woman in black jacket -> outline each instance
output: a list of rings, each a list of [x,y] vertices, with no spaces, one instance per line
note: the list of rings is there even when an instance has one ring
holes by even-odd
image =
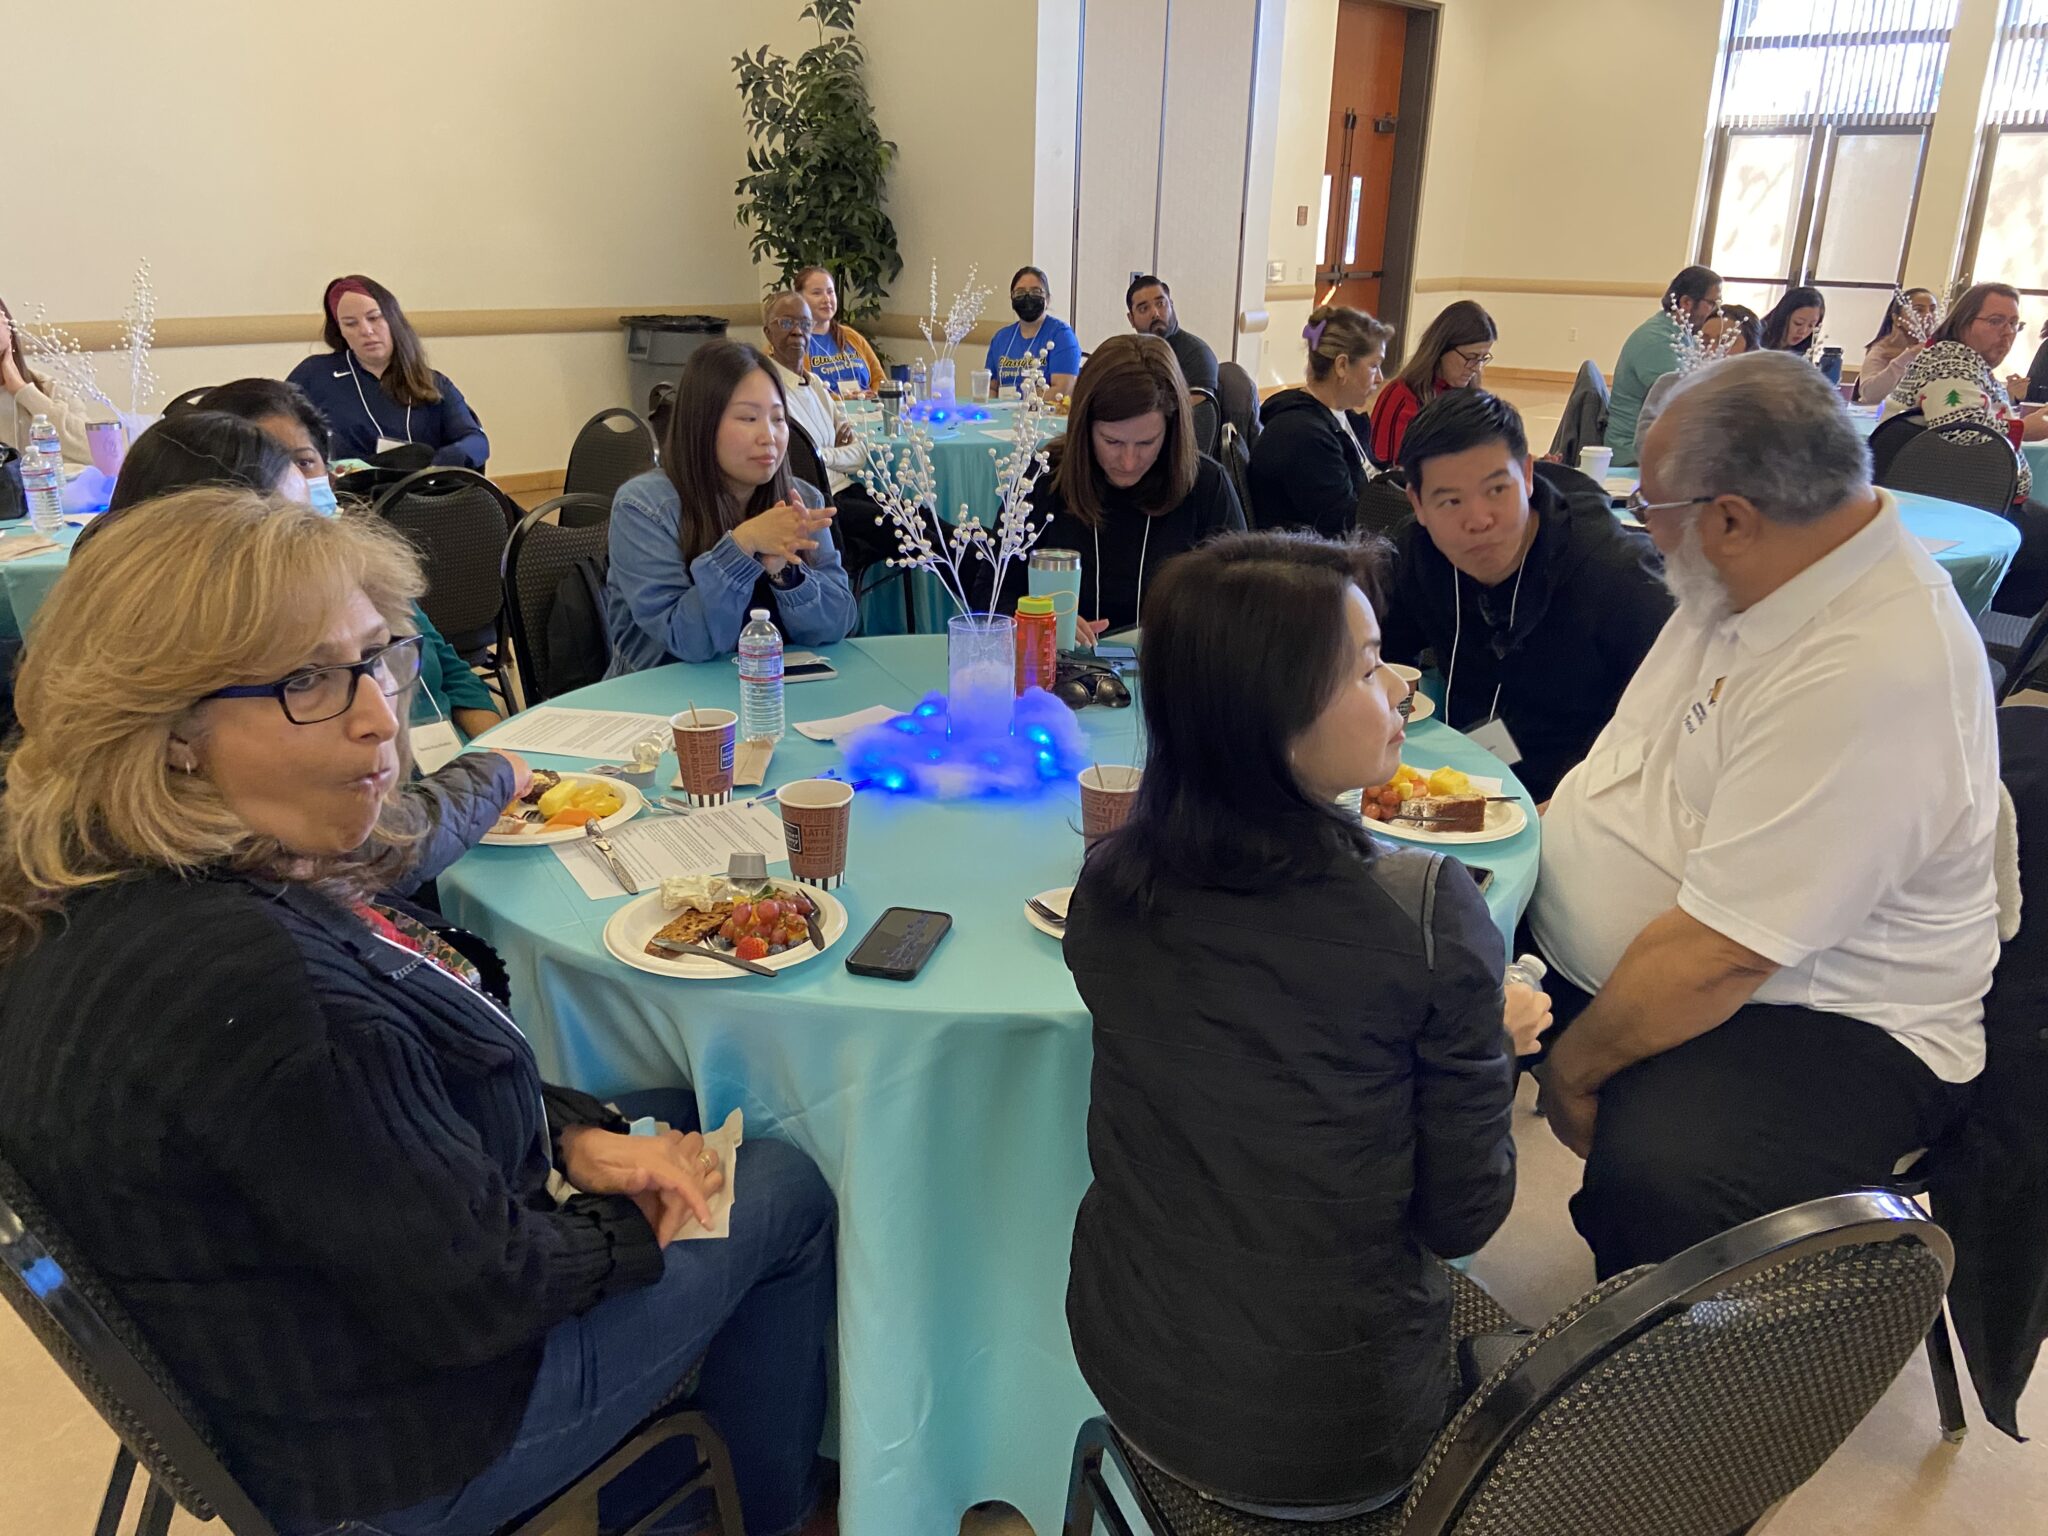
[[[1237,1507],[1294,1518],[1334,1519],[1397,1499],[1454,1403],[1449,1294],[1438,1260],[1476,1251],[1506,1218],[1513,1196],[1513,1048],[1504,1021],[1502,938],[1463,867],[1430,852],[1381,844],[1333,802],[1341,792],[1391,778],[1403,739],[1396,681],[1378,661],[1378,629],[1356,548],[1301,535],[1259,534],[1220,539],[1163,574],[1147,614],[1143,700],[1149,752],[1133,816],[1087,860],[1070,906],[1064,955],[1095,1022],[1089,1145],[1094,1177],[1076,1222],[1067,1313],[1081,1371],[1121,1433],[1173,1475]],[[1549,1012],[1542,995],[1517,987],[1506,1022],[1531,1047]]]
[[[1330,537],[1342,537],[1356,526],[1359,497],[1373,466],[1368,449],[1373,426],[1365,411],[1382,385],[1381,365],[1392,329],[1363,311],[1339,305],[1317,307],[1302,334],[1308,346],[1306,383],[1271,396],[1261,408],[1262,427],[1249,464],[1250,523],[1259,528],[1308,528]]]
[[[1033,488],[1031,514],[1041,528],[1037,547],[1079,550],[1083,559],[1077,628],[1085,641],[1140,622],[1147,590],[1172,560],[1218,533],[1244,530],[1245,517],[1222,466],[1198,451],[1188,390],[1170,346],[1155,335],[1118,335],[1102,343],[1080,368],[1063,440],[1052,448],[1050,467]],[[1024,592],[1024,562],[1017,561],[1003,595],[1006,609]]]
[[[749,1142],[747,1190],[723,1242],[671,1242],[688,1219],[708,1220],[725,1171],[694,1132],[629,1137],[619,1116],[586,1095],[543,1085],[526,1042],[465,955],[390,893],[502,806],[516,785],[510,760],[478,753],[467,793],[400,794],[409,758],[405,697],[418,678],[417,638],[403,631],[421,583],[414,553],[381,523],[329,518],[243,490],[206,487],[133,508],[104,530],[43,606],[17,689],[21,727],[0,800],[0,1148],[152,1341],[216,1433],[229,1468],[286,1536],[360,1527],[413,1536],[492,1531],[593,1467],[703,1359],[699,1398],[729,1439],[752,1533],[780,1536],[811,1514],[832,1295],[832,1200],[813,1166],[785,1144]],[[630,1524],[685,1470],[672,1461],[607,1494],[605,1524]]]

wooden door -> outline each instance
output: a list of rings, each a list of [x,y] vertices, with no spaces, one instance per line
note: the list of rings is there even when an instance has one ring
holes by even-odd
[[[1342,303],[1379,315],[1400,103],[1409,9],[1379,0],[1341,0],[1338,16],[1325,170],[1324,223],[1317,284],[1319,301]]]

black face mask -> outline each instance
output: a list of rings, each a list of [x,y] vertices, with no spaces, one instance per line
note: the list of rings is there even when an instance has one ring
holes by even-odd
[[[1012,297],[1011,307],[1020,320],[1028,323],[1036,320],[1045,313],[1046,301],[1042,296],[1032,293]]]

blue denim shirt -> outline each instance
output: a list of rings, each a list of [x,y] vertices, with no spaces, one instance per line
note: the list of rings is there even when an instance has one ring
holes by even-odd
[[[656,468],[627,482],[615,495],[609,538],[609,567],[605,592],[606,622],[614,654],[608,675],[616,676],[677,661],[702,662],[735,651],[763,567],[728,535],[686,564],[680,549],[681,498],[666,473]],[[826,645],[845,638],[856,625],[857,607],[835,543],[827,531],[803,563],[804,579],[792,588],[771,590],[777,624],[790,645]],[[795,482],[796,495],[809,507],[825,506],[821,492],[801,480]]]

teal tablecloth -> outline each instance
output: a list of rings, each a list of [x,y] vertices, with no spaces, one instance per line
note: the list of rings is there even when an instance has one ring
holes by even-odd
[[[1927,543],[1937,562],[1949,573],[1968,612],[1975,619],[1988,609],[1999,585],[2018,552],[2021,538],[2017,527],[2007,519],[1970,506],[1912,492],[1893,491],[1907,530]],[[1611,490],[1636,477],[1633,470],[1614,470],[1606,481]]]
[[[1074,1364],[1063,1309],[1073,1217],[1090,1176],[1084,1140],[1091,1060],[1089,1025],[1056,944],[1026,925],[1024,900],[1073,881],[1080,861],[1078,793],[1070,783],[1039,801],[930,803],[861,792],[854,804],[848,884],[849,937],[827,957],[773,980],[671,981],[625,968],[602,950],[601,927],[623,899],[587,900],[548,850],[479,848],[440,880],[441,901],[454,920],[489,937],[510,965],[515,1012],[549,1077],[603,1093],[688,1080],[709,1124],[744,1107],[750,1134],[788,1137],[816,1160],[839,1198],[838,1431],[841,1529],[851,1536],[928,1536],[954,1530],[966,1505],[1006,1498],[1043,1533],[1059,1530],[1073,1433],[1096,1408]],[[943,683],[944,641],[900,636],[829,647],[840,677],[788,689],[790,720],[824,718],[873,704],[906,706]],[[935,908],[952,914],[955,926],[917,982],[904,984],[849,975],[843,957],[889,905]],[[668,714],[686,701],[736,708],[735,670],[725,661],[621,677],[556,702]],[[1508,935],[1536,880],[1538,832],[1470,850],[1495,873],[1488,904]],[[1412,728],[1407,761],[1502,773],[1488,754],[1432,720]],[[1136,762],[1136,711],[1088,710],[1079,718],[1103,763]],[[836,750],[791,735],[778,746],[769,783],[805,776],[837,763]]]
[[[2022,442],[2022,451],[2029,465],[2036,498],[2048,497],[2048,439]]]
[[[18,639],[24,634],[26,625],[68,563],[71,547],[79,532],[78,528],[67,526],[54,536],[60,548],[0,563],[0,592],[4,592],[5,602],[0,605],[0,635]],[[31,531],[24,522],[20,531],[10,531],[0,543]]]

